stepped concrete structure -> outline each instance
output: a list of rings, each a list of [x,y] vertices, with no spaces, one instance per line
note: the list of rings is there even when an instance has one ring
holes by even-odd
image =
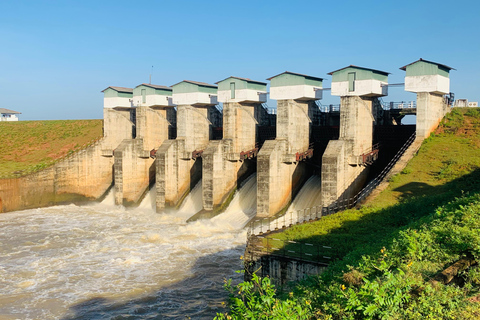
[[[309,161],[317,171],[321,160],[322,205],[327,207],[354,196],[365,184],[369,170],[371,156],[379,153],[372,144],[377,111],[382,106],[378,98],[388,94],[388,72],[351,65],[332,72],[331,94],[340,97],[340,110],[328,107],[340,120],[338,140],[328,140],[337,135],[328,135],[316,127],[323,126],[330,129],[327,119],[323,119],[316,101],[322,99],[323,79],[287,71],[270,78],[270,98],[277,100],[276,128],[264,104],[267,94],[267,83],[232,76],[221,81],[216,85],[186,80],[169,87],[142,83],[133,89],[111,86],[102,91],[104,95],[104,137],[96,143],[41,171],[15,179],[0,179],[0,211],[11,211],[68,202],[98,199],[114,184],[115,204],[137,205],[151,186],[156,183],[156,211],[162,212],[169,207],[176,208],[202,177],[202,210],[197,217],[209,217],[221,212],[243,180],[257,170],[257,217],[272,217],[285,210],[311,172],[304,160],[313,155],[312,142],[316,143],[316,153]],[[404,90],[417,93],[416,112],[417,116],[416,133],[418,142],[429,136],[449,109],[445,95],[449,93],[449,72],[454,69],[442,64],[421,59],[401,68],[406,72]],[[273,130],[277,130],[275,140],[270,140]],[[223,102],[223,114],[217,104]]]
[[[266,100],[267,89],[266,83],[238,77],[230,77],[216,83],[218,87],[218,101],[223,103],[223,139],[209,142],[202,155],[202,178],[203,206],[204,212],[200,213],[202,217],[214,215],[227,205],[237,187],[247,176],[255,171],[255,163],[249,159],[257,153],[257,126],[261,124],[267,113],[262,105]]]
[[[322,80],[324,79],[291,72],[285,72],[270,78],[270,97],[277,100],[277,134],[275,140],[266,141],[258,154],[257,163],[257,217],[267,217],[275,215],[285,209],[292,200],[295,192],[307,178],[304,166],[300,165],[298,155],[308,151],[309,147],[311,115],[316,106],[315,101],[322,98]]]
[[[148,190],[150,184],[154,183],[155,179],[155,174],[154,159],[149,151],[158,149],[163,142],[168,139],[169,129],[175,122],[176,118],[172,95],[172,88],[164,86],[148,84],[141,84],[134,88],[132,100],[133,107],[131,111],[134,116],[135,122],[134,136],[124,139],[114,151],[114,173],[115,203],[119,205],[130,205],[138,203]]]
[[[368,167],[364,161],[366,155],[372,152],[373,130],[375,120],[374,99],[388,94],[388,73],[382,71],[349,65],[349,66],[329,73],[332,77],[331,93],[341,97],[340,116],[340,134],[339,139],[330,141],[322,158],[322,206],[330,206],[339,199],[348,199],[353,196],[364,186],[368,173]]]
[[[211,120],[212,116],[211,110],[217,103],[217,86],[201,82],[185,80],[172,86],[173,90],[173,103],[177,105],[177,136],[175,140],[165,140],[156,153],[156,212],[161,212],[167,207],[176,207],[199,180],[202,174],[202,161],[200,156],[207,146],[211,135],[212,124]]]
[[[436,128],[443,117],[449,110],[449,106],[444,96],[449,93],[450,87],[449,72],[454,68],[441,64],[421,59],[402,67],[399,69],[406,71],[405,82],[405,90],[417,93],[417,105],[416,134],[418,139],[422,139],[427,138],[430,134]]]

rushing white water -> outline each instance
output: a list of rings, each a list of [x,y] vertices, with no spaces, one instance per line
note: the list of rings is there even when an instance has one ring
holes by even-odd
[[[254,224],[252,231],[255,234],[294,224],[304,221],[306,219],[310,218],[310,214],[316,211],[310,209],[321,205],[321,179],[318,175],[313,175],[304,184],[297,195],[294,199],[284,215],[272,220],[268,219],[268,218],[261,220]]]
[[[296,213],[300,210],[302,210],[316,206],[321,205],[321,176],[313,175],[307,180],[295,198],[292,202],[287,211],[287,215],[292,213]]]
[[[198,212],[203,209],[202,196],[202,180],[200,180],[186,197],[184,200],[177,213],[177,215],[184,217],[190,217]]]
[[[142,201],[139,206],[140,209],[150,209],[155,210],[156,204],[155,206],[156,189],[156,185],[153,185],[149,190]]]
[[[194,319],[211,319],[217,311],[222,311],[221,303],[226,296],[223,287],[223,278],[239,279],[240,275],[234,272],[242,268],[240,257],[244,251],[246,235],[242,228],[244,220],[233,220],[235,213],[229,212],[213,220],[204,220],[186,224],[185,217],[174,214],[156,214],[150,208],[129,210],[113,205],[113,195],[109,195],[101,204],[80,207],[74,205],[53,207],[0,214],[0,319],[185,319],[186,315]],[[255,208],[242,202],[251,199],[239,191],[235,197],[242,215],[250,217]]]
[[[225,212],[213,218],[212,222],[225,226],[229,226],[233,230],[242,228],[256,215],[256,206],[257,202],[256,200],[257,188],[256,173],[247,179],[239,191],[237,191]]]

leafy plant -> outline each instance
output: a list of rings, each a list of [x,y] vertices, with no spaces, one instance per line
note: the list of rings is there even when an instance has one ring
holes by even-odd
[[[254,273],[251,281],[246,281],[234,286],[230,280],[226,281],[225,287],[229,294],[228,304],[230,311],[224,314],[218,313],[215,319],[221,320],[222,319],[310,319],[312,315],[310,301],[306,300],[298,301],[288,298],[282,301],[276,297],[276,289],[268,277],[262,278]],[[290,297],[293,297],[293,293],[291,293]]]

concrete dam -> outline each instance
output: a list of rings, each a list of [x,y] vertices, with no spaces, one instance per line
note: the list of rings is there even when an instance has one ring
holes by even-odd
[[[449,109],[449,72],[452,67],[421,59],[401,68],[406,71],[404,90],[417,93],[417,101],[403,105],[383,102],[381,98],[388,95],[388,72],[351,65],[328,74],[332,76],[331,88],[324,88],[322,78],[287,71],[266,79],[271,83],[268,91],[266,82],[231,76],[214,84],[185,80],[171,86],[144,84],[131,88],[110,86],[104,90],[104,137],[94,145],[44,170],[21,178],[0,180],[0,213],[69,202],[76,202],[103,198],[112,187],[116,205],[137,206],[151,190],[157,212],[180,207],[189,193],[197,186],[198,198],[198,211],[191,219],[212,217],[223,211],[231,201],[236,190],[256,173],[256,217],[275,217],[285,212],[305,182],[315,174],[321,189],[321,206],[328,207],[340,198],[348,198],[358,193],[369,179],[388,161],[414,132],[418,141],[428,137]],[[324,106],[320,102],[326,91],[340,98],[340,106]],[[410,113],[416,114],[416,126],[401,125],[402,117]],[[266,106],[267,95],[278,103],[275,111]]]

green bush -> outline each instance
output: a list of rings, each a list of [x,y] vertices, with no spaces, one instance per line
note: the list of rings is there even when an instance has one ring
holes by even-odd
[[[480,307],[468,299],[479,294],[480,274],[478,269],[472,268],[461,274],[463,284],[435,284],[430,281],[434,275],[440,272],[466,254],[473,255],[477,261],[480,257],[480,194],[460,196],[444,206],[439,206],[430,214],[412,222],[404,227],[390,240],[389,244],[377,251],[370,254],[362,254],[363,249],[359,248],[349,254],[342,260],[330,266],[326,273],[298,285],[295,294],[281,295],[276,291],[269,278],[261,278],[254,274],[252,280],[232,286],[230,280],[225,284],[229,294],[229,312],[225,314],[218,314],[216,319],[389,319],[470,319],[480,318]]]
[[[290,299],[281,300],[276,297],[276,291],[275,287],[271,282],[269,278],[261,278],[254,274],[252,280],[243,282],[235,286],[231,285],[231,280],[226,281],[225,287],[229,294],[228,304],[230,312],[226,314],[219,314],[214,318],[219,320],[224,319],[309,319],[312,317],[310,300],[302,300],[303,303]]]

